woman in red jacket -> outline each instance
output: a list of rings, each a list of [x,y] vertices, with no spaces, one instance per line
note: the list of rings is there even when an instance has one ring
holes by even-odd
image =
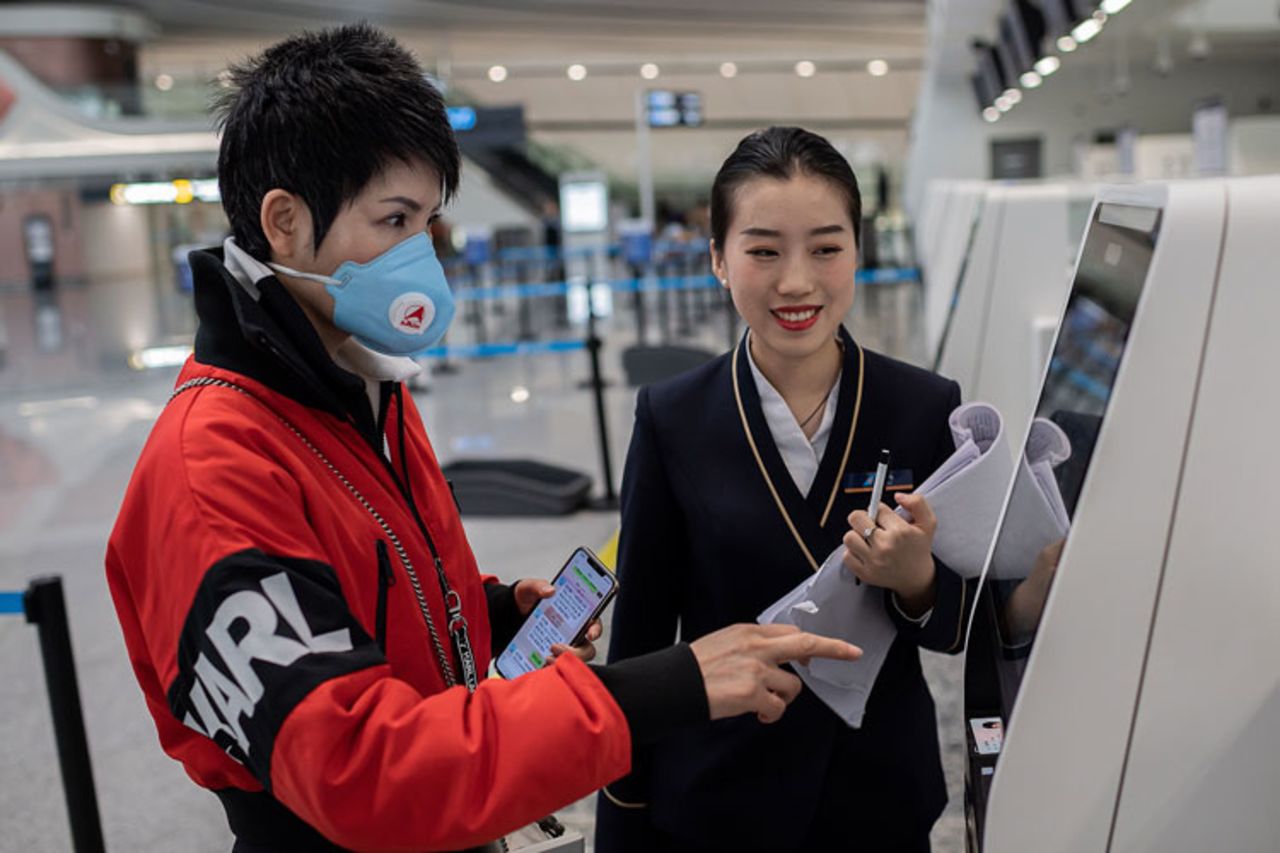
[[[449,490],[403,381],[418,368],[406,355],[426,349],[444,333],[453,312],[449,289],[425,231],[458,185],[459,154],[439,95],[414,60],[387,36],[363,25],[287,39],[236,70],[223,107],[218,181],[233,234],[221,248],[191,254],[199,328],[194,351],[138,462],[107,550],[107,575],[133,666],[166,751],[222,800],[239,852],[452,849],[484,844],[627,773],[633,745],[705,719],[751,713],[775,721],[800,686],[778,663],[806,655],[857,656],[856,648],[798,633],[744,626],[620,665],[590,669],[573,653],[512,682],[484,681],[492,650],[502,647],[549,585],[539,580],[504,586],[479,574]]]

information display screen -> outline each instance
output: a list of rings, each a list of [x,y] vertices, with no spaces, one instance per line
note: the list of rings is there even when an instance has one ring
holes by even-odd
[[[1100,203],[1090,221],[1073,285],[1017,472],[1013,491],[999,530],[987,580],[1004,660],[1016,663],[1001,677],[1003,713],[1009,715],[1021,683],[1022,663],[1030,651],[1106,413],[1159,234],[1159,208]]]
[[[539,669],[549,661],[551,647],[556,644],[570,644],[598,607],[610,594],[615,582],[612,576],[594,566],[588,553],[580,548],[553,582],[556,590],[552,597],[539,602],[497,661],[497,669],[506,677],[513,677]]]
[[[688,127],[700,127],[704,121],[702,95],[698,92],[678,92],[667,90],[651,90],[646,93],[646,109],[649,126],[653,128]]]
[[[608,190],[604,181],[584,181],[562,184],[561,193],[562,229],[570,233],[594,233],[606,231],[608,225]]]

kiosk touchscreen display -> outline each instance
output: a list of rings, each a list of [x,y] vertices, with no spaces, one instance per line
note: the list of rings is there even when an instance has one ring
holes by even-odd
[[[1100,203],[1090,221],[1071,291],[992,558],[987,576],[1003,660],[1001,699],[1005,718],[1011,712],[1027,654],[1030,650],[1094,450],[1156,244],[1160,219],[1159,208]]]

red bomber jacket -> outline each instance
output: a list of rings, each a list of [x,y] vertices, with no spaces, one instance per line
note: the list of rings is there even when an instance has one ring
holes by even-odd
[[[131,661],[166,753],[181,762],[194,782],[218,793],[237,839],[262,850],[451,850],[482,844],[565,805],[629,772],[632,737],[649,738],[707,717],[705,692],[688,646],[678,646],[640,664],[590,668],[571,656],[514,681],[484,680],[469,694],[449,634],[444,585],[458,595],[480,675],[520,622],[511,588],[479,574],[452,495],[411,400],[397,383],[382,383],[380,411],[374,412],[364,380],[336,366],[288,292],[271,276],[246,286],[224,267],[220,252],[192,253],[200,327],[195,348],[137,463],[108,546],[105,569]]]

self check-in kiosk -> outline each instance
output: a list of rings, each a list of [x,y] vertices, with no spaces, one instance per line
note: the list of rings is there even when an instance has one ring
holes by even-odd
[[[939,221],[927,224],[930,241],[927,260],[923,260],[923,327],[926,353],[932,358],[936,355],[964,266],[989,185],[983,182],[972,181],[944,183],[938,190],[937,206],[943,208]]]
[[[970,851],[989,853],[1065,853],[1280,850],[1280,551],[1274,534],[1280,464],[1276,451],[1280,404],[1273,373],[1280,362],[1280,340],[1272,328],[1280,310],[1280,181],[1279,177],[1103,190],[1093,208],[1023,454],[988,561],[966,652],[967,810]]]
[[[1019,430],[1033,407],[1040,377],[1070,280],[1070,270],[1083,222],[1072,215],[1073,206],[1087,207],[1092,202],[1092,186],[1061,184],[989,185],[978,217],[956,225],[969,230],[968,248],[943,327],[935,365],[937,371],[959,382],[966,399],[991,403],[1004,415],[1014,447],[1022,440]]]

